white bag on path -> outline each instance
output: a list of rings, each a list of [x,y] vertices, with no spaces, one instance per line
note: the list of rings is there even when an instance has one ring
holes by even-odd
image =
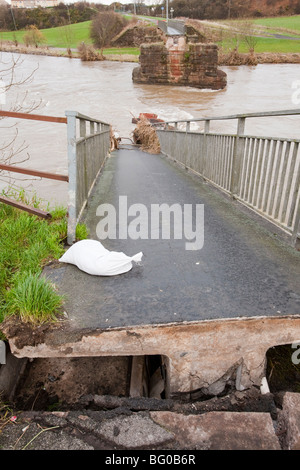
[[[108,251],[99,241],[93,240],[82,240],[77,242],[69,248],[59,260],[61,262],[72,264],[77,266],[81,270],[91,275],[106,276],[111,276],[121,274],[127,272],[132,269],[133,262],[140,263],[143,255],[142,252],[130,257],[121,252]]]

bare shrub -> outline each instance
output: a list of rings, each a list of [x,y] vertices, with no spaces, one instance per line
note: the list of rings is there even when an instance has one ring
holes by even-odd
[[[103,48],[110,45],[111,40],[127,25],[127,20],[123,16],[112,11],[106,11],[104,12],[99,12],[96,17],[92,20],[91,27],[91,37],[95,46],[103,51]]]
[[[95,61],[104,60],[104,57],[102,53],[97,52],[95,48],[91,45],[88,45],[83,42],[78,46],[78,50],[80,57],[81,61]]]
[[[33,46],[37,47],[41,44],[46,42],[47,41],[45,37],[41,31],[34,25],[30,25],[27,29],[27,32],[24,34],[23,39],[27,47],[29,46]]]

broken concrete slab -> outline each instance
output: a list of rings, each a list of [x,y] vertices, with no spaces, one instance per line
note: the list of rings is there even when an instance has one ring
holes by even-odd
[[[100,424],[98,431],[99,435],[119,446],[129,449],[136,449],[144,447],[156,446],[168,443],[174,439],[174,434],[155,423],[147,416],[137,414],[129,416],[121,416],[107,420]]]
[[[300,394],[298,393],[286,392],[283,397],[282,405],[282,409],[279,414],[278,425],[284,435],[283,440],[283,445],[284,449],[289,450],[300,450]]]
[[[18,424],[13,424],[9,426],[6,426],[0,436],[0,442],[1,450],[82,450],[93,450],[93,447],[83,441],[74,435],[66,433],[65,431],[58,426],[49,426],[48,428],[42,427],[37,422],[31,422],[27,423],[21,422]]]
[[[212,412],[199,415],[186,415],[169,412],[158,412],[150,412],[151,418],[157,423],[175,434],[175,440],[179,442],[180,446],[187,449],[206,450],[280,450],[280,444],[275,432],[271,417],[268,413],[251,413],[243,412],[239,413],[231,412]]]

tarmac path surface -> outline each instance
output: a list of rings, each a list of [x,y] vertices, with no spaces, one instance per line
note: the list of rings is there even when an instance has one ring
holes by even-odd
[[[143,251],[142,265],[136,265],[127,273],[109,277],[92,276],[81,271],[75,266],[63,263],[49,275],[67,297],[66,306],[70,322],[80,328],[106,328],[243,317],[292,315],[300,313],[299,259],[300,253],[286,245],[254,218],[217,190],[172,162],[166,156],[149,154],[136,149],[121,148],[111,154],[93,191],[83,218],[90,231],[89,238],[98,240],[100,218],[97,214],[97,208],[103,204],[109,204],[116,209],[116,239],[99,240],[108,250],[124,252],[128,257]],[[202,249],[186,250],[186,239],[183,226],[181,239],[174,239],[174,229],[180,230],[176,216],[171,221],[170,239],[163,239],[153,227],[151,207],[163,204],[180,206],[184,217],[186,205],[192,208],[194,230],[201,245],[201,216],[196,220],[196,206],[204,206],[204,242]],[[125,201],[128,209],[127,220],[129,224],[139,218],[140,226],[145,228],[148,217],[148,239],[133,239],[129,236],[119,239],[119,228],[120,201]],[[134,209],[144,207],[144,220],[139,212]]]

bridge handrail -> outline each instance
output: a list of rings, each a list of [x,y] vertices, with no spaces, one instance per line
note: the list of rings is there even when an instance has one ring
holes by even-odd
[[[66,111],[67,123],[68,157],[69,191],[68,218],[68,244],[72,244],[76,239],[76,226],[85,207],[89,196],[109,152],[110,148],[110,125],[100,120],[85,115],[75,111]],[[91,124],[88,132],[87,123]]]
[[[300,140],[276,137],[254,136],[245,135],[245,124],[247,118],[253,118],[283,116],[300,116],[300,109],[285,110],[239,114],[227,116],[217,116],[162,122],[152,124],[157,130],[162,152],[187,168],[197,173],[226,193],[277,226],[290,236],[291,244],[296,246],[300,233]],[[210,132],[210,121],[228,120],[238,119],[236,134]],[[190,131],[190,122],[205,122],[204,131]],[[177,123],[186,123],[185,130],[177,128]]]
[[[67,117],[74,117],[80,120],[81,119],[87,121],[96,123],[101,124],[108,125],[109,127],[109,124],[105,122],[88,116],[80,113],[76,111],[69,111],[69,110],[65,112],[65,113]]]
[[[195,118],[182,120],[178,120],[166,121],[163,123],[153,123],[152,126],[162,126],[162,124],[174,124],[178,123],[201,122],[209,121],[224,120],[229,120],[242,119],[262,117],[290,116],[295,115],[300,115],[300,108],[298,109],[288,110],[272,111],[262,112],[258,112],[239,114],[224,116],[215,116],[199,118]]]

